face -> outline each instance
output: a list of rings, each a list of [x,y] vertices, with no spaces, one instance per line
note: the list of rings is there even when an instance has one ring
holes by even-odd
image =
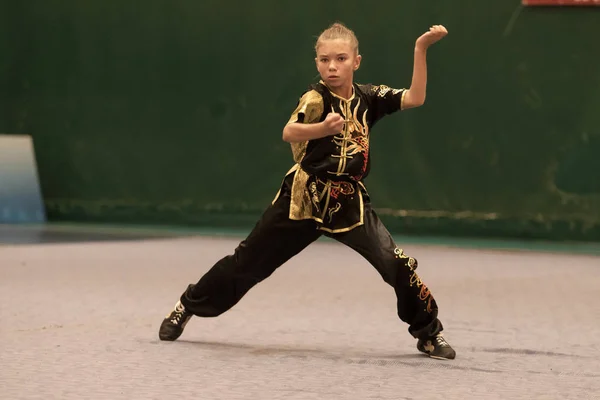
[[[361,55],[356,55],[350,41],[342,39],[336,39],[332,40],[325,40],[320,43],[317,49],[316,65],[322,79],[329,87],[334,88],[348,87],[352,85],[354,72],[360,67]]]

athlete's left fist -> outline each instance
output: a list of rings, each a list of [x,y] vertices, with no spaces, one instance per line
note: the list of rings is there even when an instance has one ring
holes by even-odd
[[[447,29],[441,25],[435,25],[430,28],[428,32],[425,33],[418,38],[416,42],[416,48],[423,50],[426,50],[428,47],[437,42],[447,35],[448,33]]]

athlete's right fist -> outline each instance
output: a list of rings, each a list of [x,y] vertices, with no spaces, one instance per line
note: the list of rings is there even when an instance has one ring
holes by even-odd
[[[325,130],[326,136],[336,135],[340,133],[343,129],[345,121],[343,117],[339,114],[335,113],[329,113],[323,123]]]

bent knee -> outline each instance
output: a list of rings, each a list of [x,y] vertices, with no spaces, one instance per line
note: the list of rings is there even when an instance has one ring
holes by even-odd
[[[400,251],[393,257],[388,258],[385,263],[386,267],[381,274],[384,281],[393,286],[410,286],[411,280],[415,279],[416,273],[415,271],[418,266],[418,262],[416,258],[407,256],[402,252]]]
[[[418,262],[416,258],[412,257],[409,256],[404,253],[403,249],[396,247],[394,251],[395,259],[399,260],[402,265],[409,268],[411,270],[415,270],[418,266]]]

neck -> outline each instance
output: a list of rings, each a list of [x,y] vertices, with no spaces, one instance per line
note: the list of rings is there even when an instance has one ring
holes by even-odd
[[[347,84],[345,84],[345,85],[333,88],[326,85],[331,92],[340,97],[347,100],[351,98],[353,94],[353,86],[351,82]]]
[[[346,99],[350,99],[350,98],[352,95],[352,86],[347,86],[349,87],[344,87],[336,88],[334,91],[335,94]]]

